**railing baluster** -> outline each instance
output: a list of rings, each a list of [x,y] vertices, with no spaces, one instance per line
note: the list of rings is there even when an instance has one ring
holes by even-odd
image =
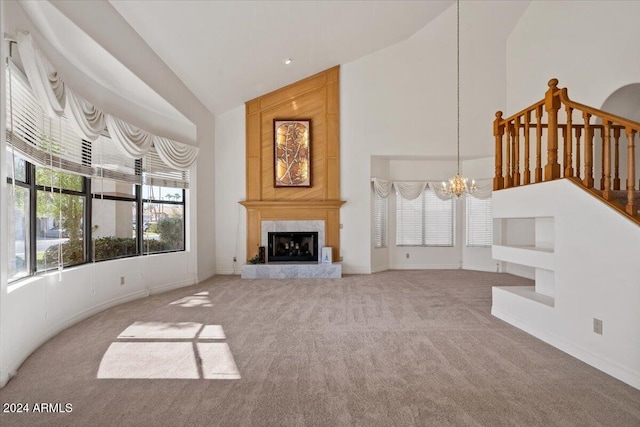
[[[609,202],[615,200],[619,210],[624,203],[624,211],[640,220],[640,203],[638,199],[640,183],[637,179],[636,139],[640,134],[640,123],[611,114],[570,100],[566,88],[559,89],[557,79],[551,79],[543,100],[504,120],[502,111],[497,111],[494,123],[495,149],[495,173],[493,185],[494,190],[553,180],[563,177],[576,178],[587,188],[595,189],[594,173],[600,177],[600,191],[593,191]],[[626,153],[628,161],[620,163],[620,137],[624,145],[625,134],[628,141]],[[627,167],[625,201],[620,200],[621,178],[625,180],[625,167]],[[559,111],[563,107],[566,114],[566,122],[559,124]],[[542,149],[546,149],[546,165],[542,166]],[[601,141],[601,147],[593,147],[597,136]],[[594,171],[594,162],[601,166],[600,171]],[[574,110],[578,115],[577,123],[573,123]],[[535,143],[531,134],[532,129],[535,133]],[[535,166],[532,156],[535,149]],[[546,147],[543,147],[543,134],[545,139]],[[562,160],[558,157],[562,149]],[[561,137],[563,146],[559,146]]]
[[[625,207],[626,212],[632,215],[637,215],[637,208],[635,205],[635,192],[634,194],[635,186],[635,137],[636,131],[627,126],[626,128],[627,142],[627,194],[627,203]]]
[[[506,146],[506,171],[505,184],[505,188],[509,188],[512,187],[512,177],[511,172],[512,174],[511,165],[511,140],[510,136],[511,128],[510,122],[506,122],[505,126]]]
[[[591,114],[583,112],[583,116],[585,133],[585,142],[584,146],[585,154],[585,176],[583,180],[583,184],[588,188],[593,188],[594,184],[593,171],[593,130],[590,125]]]
[[[611,189],[611,143],[610,138],[611,122],[605,119],[603,130],[603,187],[602,185],[603,193],[603,197],[607,200],[611,200],[613,195]]]
[[[496,119],[494,121],[495,150],[495,174],[493,186],[493,190],[499,190],[504,188],[504,182],[502,166],[502,142],[504,131],[504,125],[501,124],[502,118],[502,112],[498,111],[495,115]]]
[[[524,159],[523,184],[525,185],[530,184],[530,180],[531,176],[530,171],[530,127],[531,111],[526,111],[525,115],[524,132],[524,145],[525,143],[524,152]]]
[[[542,175],[541,158],[542,146],[541,148],[542,140],[542,118],[543,106],[541,105],[536,108],[536,157],[535,180],[536,183],[542,182]]]
[[[517,168],[516,161],[515,138],[515,120],[514,123],[511,123],[510,130],[510,134],[511,156],[511,186],[516,187],[518,184],[515,179],[516,169]]]
[[[547,163],[545,167],[544,181],[548,181],[560,178],[561,165],[558,162],[558,111],[560,107],[560,98],[556,95],[558,79],[551,79],[548,84],[549,88],[545,94],[545,110],[547,111],[548,119],[547,150]]]
[[[520,177],[520,138],[519,140],[520,131],[521,117],[517,116],[515,119],[514,129],[513,127],[514,135],[514,175],[513,173],[514,186],[518,186],[521,184]]]
[[[619,166],[619,141],[621,132],[619,127],[614,127],[613,131],[614,131],[614,169],[613,190],[620,190]]]
[[[564,156],[565,160],[564,169],[564,177],[573,177],[572,156],[572,148],[573,144],[572,137],[573,132],[572,123],[572,114],[573,108],[566,106],[565,111],[566,111],[567,119],[566,130],[564,138]]]
[[[576,156],[575,165],[575,175],[579,180],[581,177],[581,144],[582,128],[580,127],[576,127],[576,153],[575,158]]]

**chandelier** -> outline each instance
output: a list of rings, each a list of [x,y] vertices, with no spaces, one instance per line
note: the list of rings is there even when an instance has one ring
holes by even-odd
[[[476,185],[475,180],[471,180],[471,184],[468,184],[468,179],[460,174],[460,15],[459,11],[460,7],[460,2],[457,0],[457,84],[457,173],[446,182],[442,182],[442,192],[449,196],[454,196],[458,198],[474,193],[476,190]]]

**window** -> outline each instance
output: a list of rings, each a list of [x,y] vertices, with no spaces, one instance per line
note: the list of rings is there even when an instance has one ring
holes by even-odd
[[[401,246],[454,246],[455,203],[453,199],[443,201],[436,196],[434,192],[427,188],[420,196],[412,200],[408,200],[402,197],[400,193],[396,191],[396,245]]]
[[[36,190],[36,244],[37,270],[42,271],[63,266],[75,265],[85,262],[86,254],[83,229],[86,201],[85,193],[64,189],[60,187],[45,187],[37,185]],[[75,177],[71,178],[60,178],[61,183],[67,180],[75,181]],[[53,171],[54,175],[67,175],[61,172]],[[50,175],[52,171],[47,171]]]
[[[102,178],[93,178],[92,183],[92,212],[91,223],[93,256],[95,261],[100,261],[137,255],[139,254],[137,226],[137,213],[136,186],[128,183]]]
[[[8,223],[13,225],[8,228],[8,280],[12,281],[28,275],[31,255],[30,238],[30,187],[28,182],[27,163],[21,158],[16,156],[14,162],[11,153],[7,153],[9,177],[7,181],[10,185],[8,193]]]
[[[184,250],[184,239],[185,235],[184,224],[184,190],[168,187],[150,186],[144,185],[143,190],[143,221],[144,253],[154,253],[167,251]]]
[[[388,207],[387,198],[381,197],[374,189],[373,194],[374,211],[373,220],[373,240],[374,248],[383,248],[387,247],[387,217]]]
[[[481,200],[474,197],[466,197],[466,246],[488,247],[492,245],[493,239],[493,224],[491,204],[491,199]]]
[[[163,162],[153,148],[140,159],[131,159],[122,154],[106,131],[92,144],[78,136],[65,117],[50,119],[39,105],[26,78],[11,61],[6,68],[7,81],[6,113],[7,129],[7,170],[9,217],[12,226],[8,231],[8,281],[14,281],[23,277],[52,269],[85,263],[153,253],[185,250],[185,190],[189,184],[189,172],[172,169]]]

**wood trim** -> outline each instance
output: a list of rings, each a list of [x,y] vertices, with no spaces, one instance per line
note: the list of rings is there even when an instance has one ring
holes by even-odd
[[[261,239],[260,224],[262,220],[325,220],[325,244],[332,247],[334,260],[338,260],[340,255],[340,208],[345,202],[340,199],[340,192],[339,65],[287,86],[246,102],[246,201],[239,202],[247,209],[247,259],[254,257]],[[311,140],[311,187],[274,187],[273,119],[310,120]]]
[[[294,201],[254,201],[248,200],[238,202],[248,209],[338,209],[346,202],[342,200],[324,200]]]

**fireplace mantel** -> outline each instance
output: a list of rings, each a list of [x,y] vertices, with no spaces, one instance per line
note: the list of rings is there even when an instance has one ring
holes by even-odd
[[[298,200],[294,201],[290,200],[281,200],[253,201],[249,200],[247,201],[240,201],[239,203],[249,209],[310,209],[308,208],[317,209],[338,209],[346,202],[342,200]],[[316,219],[314,218],[294,218],[299,220],[312,219]],[[277,218],[281,220],[285,218]]]

